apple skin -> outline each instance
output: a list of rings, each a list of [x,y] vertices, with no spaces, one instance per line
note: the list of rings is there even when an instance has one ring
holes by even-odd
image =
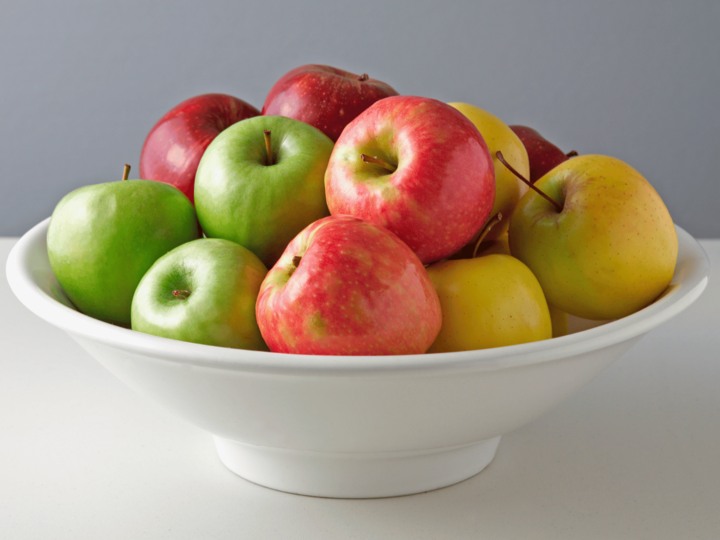
[[[224,94],[204,94],[186,100],[169,111],[156,123],[147,136],[142,149],[139,165],[139,176],[144,179],[160,181],[176,187],[194,203],[194,184],[197,167],[206,148],[218,134],[228,127],[242,120],[260,115],[260,111],[240,99]]]
[[[273,352],[326,355],[369,355],[420,354],[426,352],[440,330],[442,317],[439,300],[425,269],[415,254],[395,235],[383,228],[350,216],[332,216],[315,222],[303,231],[291,242],[278,262],[269,272],[261,287],[257,304],[257,320],[264,339]]]
[[[555,145],[546,139],[537,131],[529,127],[521,125],[511,125],[510,128],[519,138],[522,142],[527,152],[530,168],[528,180],[533,184],[555,167],[569,159],[567,155]]]
[[[347,126],[334,148],[325,176],[326,198],[332,215],[349,214],[387,228],[407,244],[425,265],[455,253],[472,239],[489,217],[495,197],[495,182],[492,160],[486,144],[476,127],[459,111],[437,100],[410,96],[389,97],[374,104]],[[377,157],[398,168],[392,172],[374,163],[363,162],[361,154]]]
[[[226,240],[202,238],[183,244],[158,259],[142,279],[135,292],[132,303],[132,330],[177,340],[209,345],[254,350],[268,350],[261,336],[255,317],[255,306],[260,286],[268,270],[252,252],[235,243]],[[181,291],[188,294],[172,294]]]
[[[333,142],[337,140],[345,127],[349,123],[374,103],[387,97],[399,95],[396,91],[384,82],[369,78],[361,80],[363,76],[329,66],[309,64],[293,69],[278,80],[268,94],[262,109],[262,115],[280,115],[310,124],[326,134]]]
[[[194,209],[186,197],[177,189],[167,184],[146,180],[126,180],[82,187],[68,194],[57,205],[52,215],[47,235],[48,253],[52,269],[60,285],[74,305],[83,313],[106,322],[127,327],[131,325],[131,307],[133,294],[142,277],[158,258],[178,246],[201,236]]]
[[[490,214],[491,218],[501,212],[503,219],[492,228],[486,237],[488,241],[496,239],[505,234],[509,226],[509,219],[520,198],[529,188],[497,159],[496,152],[501,151],[505,160],[526,178],[530,173],[530,166],[527,152],[520,138],[499,118],[475,106],[463,103],[448,103],[453,107],[460,111],[477,127],[486,143],[492,157],[495,176],[495,200]],[[475,241],[470,242],[474,248]]]
[[[438,293],[443,313],[443,325],[435,341],[428,352],[435,353],[484,349],[532,342],[552,338],[552,331],[550,313],[540,284],[527,266],[512,256],[500,254],[492,254],[476,258],[440,262],[428,267],[428,273]]]
[[[576,317],[597,320],[613,320],[632,314],[655,300],[671,282],[677,258],[678,242],[672,218],[657,192],[641,174],[626,163],[611,157],[585,154],[562,163],[538,181],[536,186],[563,207],[560,213],[547,201],[531,190],[521,200],[512,217],[509,232],[510,253],[525,263],[533,272],[542,286],[548,302]]]
[[[279,116],[260,116],[239,122],[227,129],[212,142],[203,156],[197,171],[195,191],[196,208],[201,226],[207,236],[231,240],[251,250],[269,267],[275,263],[291,240],[309,224],[330,214],[325,199],[324,175],[333,147],[332,141],[317,129],[299,121]],[[271,130],[273,165],[266,165],[267,155],[263,130]]]

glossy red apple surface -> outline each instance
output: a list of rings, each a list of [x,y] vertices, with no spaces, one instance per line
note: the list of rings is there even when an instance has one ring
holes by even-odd
[[[289,117],[310,124],[324,133],[335,142],[348,124],[376,101],[399,94],[386,83],[370,78],[365,73],[360,75],[328,66],[310,64],[293,69],[276,82],[267,96],[262,111],[262,115],[277,115]]]
[[[442,320],[439,299],[427,272],[418,258],[398,237],[383,228],[350,216],[331,216],[317,221],[306,228],[293,240],[262,283],[256,307],[257,319],[263,338],[273,352],[325,355],[380,355],[425,353],[439,332]]]
[[[511,125],[510,128],[518,137],[525,147],[528,154],[530,169],[530,176],[529,180],[534,183],[551,170],[561,163],[568,160],[568,156],[559,148],[551,142],[546,139],[536,130],[526,126],[520,125]]]
[[[484,139],[472,122],[456,109],[434,99],[408,96],[396,96],[377,102],[349,124],[335,145],[325,176],[326,197],[331,214],[348,214],[387,228],[407,244],[425,264],[451,255],[468,243],[488,219],[494,202],[495,184],[493,163]]]
[[[179,104],[163,116],[153,127],[147,137],[142,149],[139,166],[139,176],[144,179],[160,181],[175,186],[194,202],[194,181],[198,165],[206,148],[218,134],[231,125],[245,119],[260,115],[260,111],[240,99],[224,94],[204,94],[189,99]]]

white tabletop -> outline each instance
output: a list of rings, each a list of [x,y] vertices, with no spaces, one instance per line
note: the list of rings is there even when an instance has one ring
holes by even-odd
[[[500,539],[718,539],[720,533],[720,240],[703,241],[714,271],[706,293],[682,315],[644,337],[629,353],[578,394],[537,421],[503,437],[495,460],[484,472],[460,484],[420,495],[375,500],[334,500],[286,494],[252,484],[228,471],[218,459],[210,436],[129,390],[101,367],[68,336],[32,315],[13,296],[4,277],[5,260],[14,240],[0,240],[0,508],[0,539],[260,539]]]

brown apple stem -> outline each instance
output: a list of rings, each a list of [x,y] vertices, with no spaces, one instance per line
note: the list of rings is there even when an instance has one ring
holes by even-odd
[[[562,212],[563,208],[555,201],[543,192],[528,180],[525,178],[508,163],[504,158],[501,151],[497,151],[496,154],[497,159],[509,170],[517,177],[540,195],[550,202],[556,208],[558,212]]]
[[[390,172],[395,172],[397,167],[390,164],[379,158],[375,156],[370,156],[365,154],[361,154],[361,158],[363,162],[376,164],[384,168]]]
[[[292,263],[296,269],[298,267],[301,261],[302,257],[298,255],[297,255],[293,257],[292,262]]]
[[[271,135],[271,130],[263,130],[263,134],[264,136],[267,156],[266,157],[266,165],[271,166],[273,163],[272,158]]]
[[[577,151],[576,150],[572,150],[566,154],[566,157],[569,158],[574,157],[579,155]]]
[[[122,178],[123,181],[128,180],[131,167],[129,164],[125,164]]]
[[[173,296],[174,296],[182,300],[186,299],[190,296],[190,292],[186,290],[173,290],[172,292]]]
[[[492,228],[502,220],[502,213],[500,212],[489,221],[488,221],[483,230],[475,245],[473,253],[472,258],[475,258],[480,245]]]
[[[368,80],[369,78],[368,74],[365,73],[358,77],[358,81],[362,82]]]

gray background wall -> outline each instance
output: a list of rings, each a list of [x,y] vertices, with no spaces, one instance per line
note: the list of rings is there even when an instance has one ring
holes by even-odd
[[[720,2],[714,0],[687,2],[635,2],[427,1],[221,1],[195,1],[49,2],[0,2],[0,236],[17,236],[50,214],[61,196],[82,185],[120,179],[123,163],[128,162],[136,174],[139,155],[146,133],[167,110],[188,97],[205,92],[227,92],[260,107],[268,90],[283,73],[304,63],[323,63],[382,79],[402,93],[473,103],[512,123],[531,125],[566,150],[613,155],[628,162],[647,176],[665,200],[676,222],[698,237],[720,237],[720,220],[715,209],[720,199]]]

